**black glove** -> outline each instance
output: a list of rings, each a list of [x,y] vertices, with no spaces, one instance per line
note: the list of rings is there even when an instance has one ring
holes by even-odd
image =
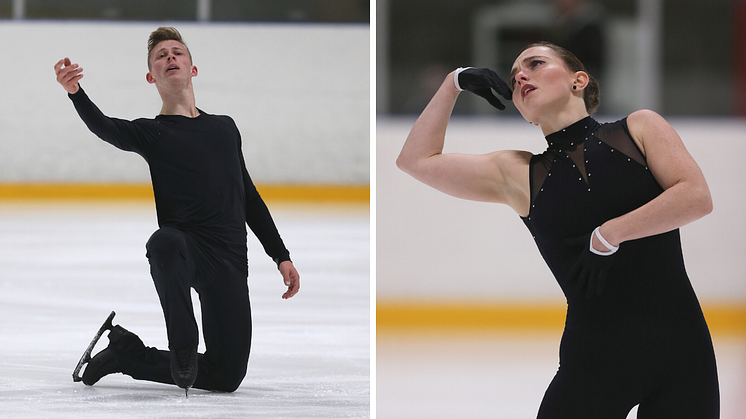
[[[574,247],[582,247],[581,253],[578,259],[568,273],[567,278],[569,280],[576,278],[575,292],[578,293],[585,291],[586,298],[592,298],[594,293],[599,296],[603,294],[605,287],[608,273],[616,257],[616,253],[612,253],[607,255],[601,255],[594,253],[590,250],[592,234],[581,236],[563,240],[566,245]]]
[[[466,90],[476,94],[484,98],[493,106],[500,110],[504,110],[505,107],[498,98],[493,94],[492,89],[508,101],[512,101],[512,91],[506,82],[505,82],[492,70],[485,68],[466,67],[457,69],[454,78],[456,88],[462,91]]]

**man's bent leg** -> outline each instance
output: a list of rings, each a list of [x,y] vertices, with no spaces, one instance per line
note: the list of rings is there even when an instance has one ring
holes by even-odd
[[[114,351],[117,355],[119,368],[121,372],[135,379],[157,382],[168,384],[174,384],[170,371],[170,355],[168,351],[164,351],[151,347],[146,347],[138,336],[133,333],[128,331],[120,326],[116,326],[110,335],[110,343],[108,348]]]
[[[203,330],[206,348],[205,354],[199,357],[199,371],[194,387],[204,389],[231,392],[236,390],[243,380],[247,370],[251,341],[252,327],[246,270],[225,261],[210,283],[198,288],[201,303]]]
[[[170,227],[163,227],[155,232],[150,238],[146,246],[152,276],[162,307],[166,323],[169,345],[169,349],[173,350],[197,347],[199,340],[199,332],[194,316],[190,290],[195,270],[193,261],[190,255],[186,235],[177,229]]]
[[[94,385],[104,376],[114,373],[123,373],[136,379],[173,384],[169,365],[170,357],[169,352],[158,350],[154,348],[146,347],[138,336],[118,325],[112,328],[108,335],[109,343],[107,347],[96,355],[88,364],[83,374],[82,381],[87,385]]]

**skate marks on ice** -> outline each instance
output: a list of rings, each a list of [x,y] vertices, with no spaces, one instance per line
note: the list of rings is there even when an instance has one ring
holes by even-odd
[[[370,418],[369,220],[367,211],[344,209],[295,210],[270,207],[302,277],[301,292],[289,301],[280,298],[285,289],[274,265],[253,236],[249,241],[250,279],[254,332],[248,374],[235,393],[215,393],[190,388],[188,400],[177,386],[138,381],[120,374],[108,375],[92,387],[73,382],[70,376],[84,349],[111,310],[117,311],[115,322],[136,332],[148,346],[167,348],[162,312],[151,280],[144,245],[156,227],[154,206],[141,204],[0,204],[0,396],[0,417],[26,418],[205,417],[281,417]],[[108,344],[106,331],[92,352],[96,354]],[[198,324],[199,300],[193,295]]]
[[[189,399],[184,398],[183,391],[176,391],[169,386],[146,384],[133,384],[110,382],[101,386],[62,386],[58,383],[36,381],[25,386],[25,390],[12,391],[0,390],[0,405],[9,406],[12,417],[39,417],[62,418],[85,417],[113,418],[118,417],[210,417],[218,412],[226,417],[237,416],[245,406],[235,401],[251,396],[240,391],[232,394],[225,394],[193,391]],[[17,380],[0,379],[0,385],[3,389],[19,385]]]
[[[368,418],[369,402],[369,385],[349,362],[325,361],[312,357],[283,360],[278,357],[252,360],[257,367],[255,372],[251,370],[241,387],[235,393],[219,393],[190,388],[189,399],[185,398],[182,390],[174,386],[136,381],[120,374],[109,375],[92,387],[70,381],[69,368],[51,367],[51,363],[61,363],[74,358],[69,356],[65,360],[48,358],[40,365],[28,359],[26,363],[0,363],[4,375],[0,379],[0,417],[24,418],[29,417],[71,418],[166,417],[200,418],[205,417],[283,417]],[[290,372],[281,377],[275,365],[283,364]]]
[[[163,417],[195,418],[214,417],[279,417],[290,418],[299,417],[358,418],[369,417],[362,411],[368,407],[355,405],[341,399],[324,397],[313,398],[304,392],[302,384],[290,383],[285,387],[257,387],[245,384],[234,393],[215,393],[191,388],[189,398],[185,398],[182,390],[171,386],[146,383],[126,383],[127,376],[121,380],[112,380],[105,384],[100,383],[92,387],[60,385],[56,382],[20,381],[0,378],[0,406],[4,406],[0,416],[19,418],[33,417],[64,418],[83,418],[92,417],[101,418],[138,417],[156,418]]]

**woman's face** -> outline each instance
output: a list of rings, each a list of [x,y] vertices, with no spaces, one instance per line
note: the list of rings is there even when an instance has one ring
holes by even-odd
[[[562,60],[557,56],[551,48],[543,46],[536,46],[524,50],[516,60],[513,66],[509,83],[514,91],[512,99],[516,107],[525,119],[536,124],[540,123],[542,116],[561,112],[570,102],[573,97],[572,88],[575,78],[575,74],[569,71]]]

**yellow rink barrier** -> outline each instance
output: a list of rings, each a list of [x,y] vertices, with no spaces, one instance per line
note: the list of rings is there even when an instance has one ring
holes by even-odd
[[[379,301],[376,305],[376,328],[378,332],[395,331],[474,331],[507,330],[520,331],[563,330],[567,307],[563,304],[539,303],[494,303],[480,302],[476,303],[462,302],[456,303]],[[712,333],[746,335],[746,303],[733,303],[723,304],[711,303],[703,305],[703,311]]]
[[[148,184],[136,183],[7,183],[0,185],[0,200],[153,200],[152,186]],[[370,190],[369,185],[311,185],[257,184],[257,188],[264,199],[270,201],[303,201],[353,203],[368,203],[370,199]]]

